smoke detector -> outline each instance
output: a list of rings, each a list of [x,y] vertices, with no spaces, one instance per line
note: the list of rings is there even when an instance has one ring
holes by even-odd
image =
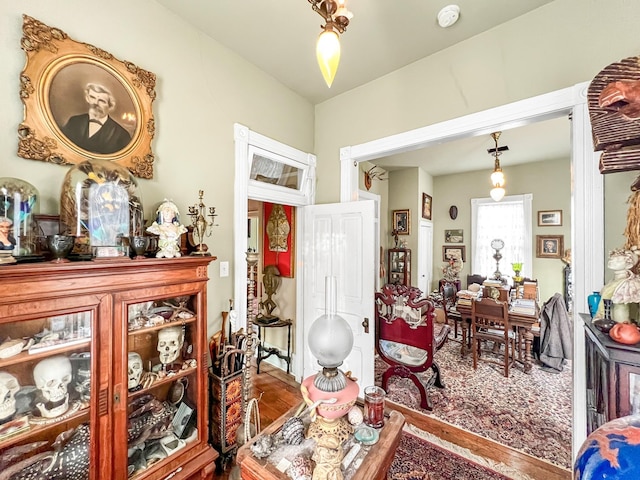
[[[459,18],[460,13],[460,9],[458,5],[452,5],[454,4],[443,7],[438,13],[437,18],[439,26],[443,28],[447,28],[455,24]]]

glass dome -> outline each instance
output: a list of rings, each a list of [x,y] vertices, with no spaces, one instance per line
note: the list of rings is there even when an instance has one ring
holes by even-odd
[[[67,172],[62,187],[60,205],[60,220],[63,227],[63,233],[76,237],[75,254],[90,254],[96,257],[115,257],[128,255],[128,240],[130,236],[144,235],[143,205],[137,182],[127,169],[106,160],[88,160],[74,166]]]
[[[0,181],[0,250],[12,250],[13,256],[27,256],[36,253],[36,231],[34,214],[39,213],[39,192],[34,186],[23,180],[4,176]]]

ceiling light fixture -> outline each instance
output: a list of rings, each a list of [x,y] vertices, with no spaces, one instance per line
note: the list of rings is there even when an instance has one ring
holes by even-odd
[[[505,195],[505,191],[504,187],[505,183],[505,178],[500,165],[499,156],[503,151],[508,150],[508,146],[498,147],[498,140],[502,132],[495,132],[490,135],[495,141],[495,147],[487,150],[489,154],[494,155],[494,170],[491,176],[491,182],[493,187],[490,192],[491,198],[496,202],[501,200]]]
[[[317,41],[316,48],[316,54],[319,67],[327,85],[330,89],[337,71],[340,59],[341,49],[338,34],[344,33],[353,15],[345,6],[345,0],[308,0],[311,4],[313,10],[323,17],[326,23],[322,28],[323,29]]]

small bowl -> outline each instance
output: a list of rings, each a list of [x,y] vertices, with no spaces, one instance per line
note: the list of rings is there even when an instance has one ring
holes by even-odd
[[[602,332],[606,334],[608,334],[611,329],[616,323],[615,321],[611,319],[597,318],[592,321],[592,322],[595,327]]]

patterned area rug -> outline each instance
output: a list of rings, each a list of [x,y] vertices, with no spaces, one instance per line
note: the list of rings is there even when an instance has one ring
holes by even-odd
[[[448,341],[436,355],[446,389],[430,388],[430,396],[434,407],[431,413],[420,408],[418,391],[410,380],[392,377],[387,388],[388,399],[464,429],[567,469],[571,468],[572,402],[572,373],[570,362],[561,373],[547,373],[534,364],[531,375],[524,374],[520,363],[510,370],[510,378],[505,378],[496,366],[480,361],[477,370],[473,370],[471,353],[461,359],[459,343]],[[385,362],[376,356],[376,384],[381,385],[382,374],[386,369]]]
[[[510,479],[525,480],[530,480],[530,477],[521,474],[506,465],[476,456],[470,452],[440,439],[411,425],[406,425],[392,464],[387,475],[387,480],[506,480]]]

